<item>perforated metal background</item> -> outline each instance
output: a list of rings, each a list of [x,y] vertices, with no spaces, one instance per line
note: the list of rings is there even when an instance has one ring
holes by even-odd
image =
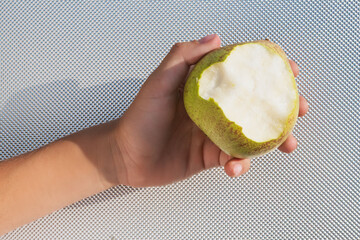
[[[295,132],[299,145],[297,151],[289,155],[276,151],[266,156],[253,159],[250,172],[236,180],[227,177],[221,168],[201,173],[188,180],[164,187],[137,189],[119,186],[74,204],[5,235],[1,239],[195,239],[212,238],[261,239],[360,239],[360,201],[359,91],[360,55],[359,28],[360,2],[356,1],[214,1],[8,1],[1,0],[0,5],[0,159],[5,159],[37,148],[71,133],[121,116],[147,77],[152,72],[175,42],[193,40],[211,33],[219,33],[223,45],[244,41],[268,38],[282,46],[291,58],[299,64],[302,72],[297,79],[300,91],[309,101],[311,108],[309,114],[298,122]]]

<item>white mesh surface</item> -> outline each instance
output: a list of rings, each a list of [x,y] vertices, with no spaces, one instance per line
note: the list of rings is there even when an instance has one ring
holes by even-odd
[[[300,91],[309,101],[311,108],[309,114],[298,122],[295,132],[299,145],[297,151],[289,155],[277,151],[260,158],[253,159],[250,172],[236,180],[228,178],[221,168],[201,173],[188,180],[164,187],[137,189],[120,186],[74,204],[5,235],[1,239],[198,239],[211,238],[262,239],[360,239],[360,159],[359,132],[360,14],[360,1],[355,1],[212,1],[72,1],[4,1],[0,2],[0,160],[35,149],[71,133],[121,116],[131,102],[144,81],[160,62],[174,42],[193,40],[211,33],[219,33],[223,45],[245,41],[268,38],[282,46],[290,57],[300,65],[301,73],[297,79]]]

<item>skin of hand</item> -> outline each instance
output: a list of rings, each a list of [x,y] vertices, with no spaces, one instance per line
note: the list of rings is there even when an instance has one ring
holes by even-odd
[[[111,177],[116,183],[138,187],[155,186],[169,184],[189,177],[201,171],[215,167],[223,166],[226,173],[231,177],[237,177],[247,172],[250,167],[250,159],[233,158],[222,151],[214,144],[207,137],[191,120],[185,110],[183,101],[182,90],[191,67],[207,53],[220,47],[220,38],[214,34],[197,41],[179,43],[175,44],[158,68],[149,77],[125,114],[115,122],[116,127],[111,138],[112,163],[108,165],[106,172],[110,173]],[[278,149],[283,152],[289,153],[295,150],[297,142],[292,134]],[[308,104],[304,98],[300,96],[300,105],[299,116],[305,115],[308,109]],[[299,74],[299,69],[295,62],[289,60],[295,77]]]

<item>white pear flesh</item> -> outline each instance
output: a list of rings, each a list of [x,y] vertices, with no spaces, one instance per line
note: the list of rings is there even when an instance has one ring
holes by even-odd
[[[265,142],[279,137],[286,126],[289,115],[294,110],[294,104],[297,100],[297,92],[296,85],[289,79],[293,78],[293,73],[289,71],[285,62],[276,52],[260,44],[250,43],[235,47],[225,61],[216,63],[205,69],[198,81],[200,97],[206,100],[213,99],[222,110],[226,118],[241,127],[244,135],[253,141],[258,142]]]

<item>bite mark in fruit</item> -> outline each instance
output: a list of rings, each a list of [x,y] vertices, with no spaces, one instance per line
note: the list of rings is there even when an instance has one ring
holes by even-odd
[[[266,40],[231,45],[216,50],[208,54],[198,62],[189,75],[184,91],[184,99],[185,107],[190,117],[214,143],[227,153],[236,157],[251,157],[264,154],[278,147],[288,136],[295,124],[297,117],[299,105],[298,94],[295,80],[287,58],[285,54],[278,45]]]

